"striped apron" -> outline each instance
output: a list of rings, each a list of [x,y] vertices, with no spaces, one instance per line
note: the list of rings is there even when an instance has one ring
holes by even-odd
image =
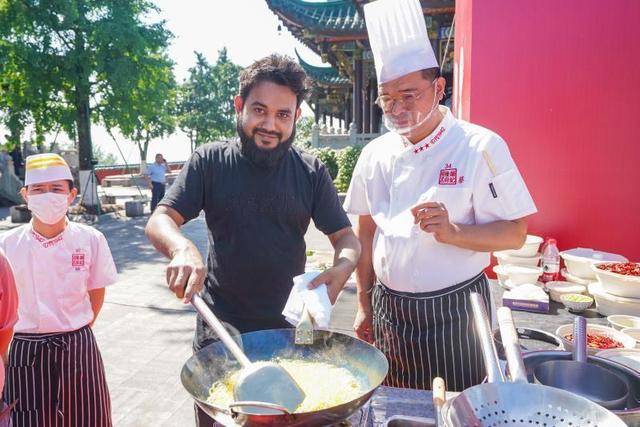
[[[4,396],[6,402],[18,401],[12,413],[13,425],[23,427],[112,427],[110,398],[105,376],[104,365],[92,331],[89,325],[75,331],[60,333],[34,334],[16,333],[10,348]]]
[[[469,296],[471,292],[481,293],[487,307],[491,307],[489,282],[483,272],[473,278],[448,288],[433,292],[421,293],[407,293],[391,290],[378,281],[373,290],[373,311],[374,343],[386,356],[389,362],[389,372],[385,381],[386,386],[431,390],[432,379],[438,376],[444,378],[448,391],[461,391],[482,381],[486,376],[479,343],[474,327],[473,316]]]

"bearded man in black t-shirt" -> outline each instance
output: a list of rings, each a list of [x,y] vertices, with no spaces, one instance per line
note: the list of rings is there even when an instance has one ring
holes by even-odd
[[[239,93],[234,99],[239,140],[227,142],[216,142],[199,147],[184,166],[180,174],[150,218],[145,231],[154,246],[170,260],[167,270],[167,281],[171,290],[186,302],[204,287],[203,298],[218,317],[242,332],[290,327],[281,314],[292,286],[293,277],[304,272],[306,257],[304,236],[312,218],[317,228],[327,235],[335,251],[334,264],[315,279],[310,286],[326,283],[330,300],[333,304],[355,267],[360,253],[360,245],[341,205],[327,169],[319,160],[292,147],[295,136],[295,125],[301,113],[300,106],[308,91],[306,74],[292,58],[274,54],[255,62],[241,73]],[[206,269],[196,246],[180,233],[180,226],[199,215],[204,210],[209,236],[209,253]],[[211,342],[215,337],[198,316],[194,346],[195,351]],[[203,415],[199,414],[199,426],[210,425]]]

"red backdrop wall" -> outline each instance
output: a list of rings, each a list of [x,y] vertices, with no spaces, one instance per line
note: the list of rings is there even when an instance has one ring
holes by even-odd
[[[506,140],[540,211],[530,219],[530,233],[557,238],[560,249],[582,246],[623,254],[634,261],[640,261],[640,23],[640,0],[616,0],[605,2],[593,0],[481,0],[456,0],[454,111],[458,116],[496,131]]]

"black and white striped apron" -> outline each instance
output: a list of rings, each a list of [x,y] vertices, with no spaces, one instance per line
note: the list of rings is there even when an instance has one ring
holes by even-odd
[[[471,292],[476,292],[482,295],[488,311],[490,306],[490,290],[488,281],[483,272],[473,278],[448,288],[433,292],[423,293],[408,293],[392,290],[378,282],[373,289],[373,318],[375,346],[385,354],[390,364],[385,384],[389,386],[430,390],[433,377],[444,377],[448,391],[459,391],[480,383],[485,376],[479,341],[474,328],[473,316],[469,297]]]
[[[89,325],[75,331],[60,333],[34,334],[16,333],[10,348],[4,396],[6,402],[18,401],[12,415],[13,426],[24,427],[112,427],[110,398],[105,376],[104,365],[93,334]]]

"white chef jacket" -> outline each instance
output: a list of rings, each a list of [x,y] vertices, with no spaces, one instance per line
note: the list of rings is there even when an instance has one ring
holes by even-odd
[[[94,319],[88,291],[105,287],[117,281],[117,271],[108,244],[103,234],[94,228],[78,223],[68,222],[64,231],[56,237],[48,239],[34,231],[31,224],[26,224],[0,235],[0,246],[5,252],[13,269],[19,298],[18,313],[19,319],[14,328],[14,332],[33,333],[44,333],[72,331],[85,326]]]
[[[444,203],[451,222],[461,224],[483,224],[501,220],[513,220],[535,213],[537,209],[504,141],[498,135],[487,129],[455,118],[447,107],[439,106],[444,118],[431,134],[418,144],[412,144],[405,138],[394,132],[382,135],[365,146],[356,165],[344,205],[348,214],[371,215],[377,226],[373,243],[373,266],[377,278],[391,289],[406,292],[427,292],[440,290],[472,278],[490,264],[490,253],[475,251],[437,242],[432,234],[422,231],[414,221],[409,209],[422,201],[434,201]],[[482,153],[485,149],[497,170],[494,177]]]

